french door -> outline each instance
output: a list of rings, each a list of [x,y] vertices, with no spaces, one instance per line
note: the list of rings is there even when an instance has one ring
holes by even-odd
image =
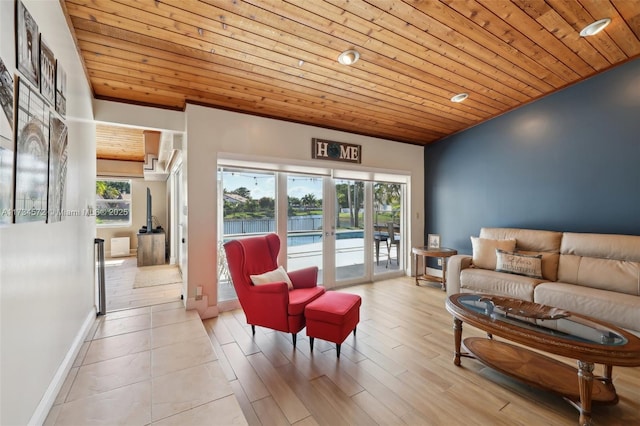
[[[319,283],[329,288],[372,281],[379,277],[402,273],[403,267],[403,251],[400,244],[392,244],[402,240],[404,221],[403,184],[376,181],[371,179],[340,178],[325,175],[231,168],[219,169],[220,218],[220,241],[277,231],[282,243],[280,261],[287,269],[293,270],[316,265],[319,270]],[[219,299],[234,296],[223,263],[219,268]]]
[[[328,287],[341,286],[372,281],[377,277],[400,273],[404,263],[402,259],[401,242],[403,219],[403,185],[393,183],[341,178],[326,178],[325,192],[327,196],[325,203],[324,246],[325,258],[324,267]]]

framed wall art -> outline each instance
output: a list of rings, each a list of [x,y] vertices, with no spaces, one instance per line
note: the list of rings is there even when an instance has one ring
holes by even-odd
[[[440,235],[436,234],[428,234],[428,248],[431,249],[439,249],[440,247]]]
[[[56,89],[56,76],[55,72],[56,62],[52,51],[51,50],[41,37],[40,42],[40,92],[49,103],[51,106],[55,105]]]
[[[3,136],[8,137],[12,135],[14,114],[14,81],[12,76],[1,57],[0,60],[0,103],[6,120],[3,120],[0,125],[0,130]],[[9,128],[12,133],[8,133]],[[6,130],[7,134],[4,134]]]
[[[45,221],[47,214],[47,201],[49,146],[49,121],[48,110],[45,100],[23,79],[18,76],[17,80],[15,134],[16,146],[14,214],[16,223]]]
[[[14,164],[14,137],[13,133],[14,123],[14,81],[12,76],[6,67],[4,62],[0,57],[0,102],[2,109],[0,116],[0,225],[9,224],[13,222],[13,210]]]
[[[56,93],[55,110],[64,118],[66,115],[66,86],[67,84],[66,73],[59,62],[57,60],[56,69]]]
[[[64,217],[62,213],[63,208],[66,183],[67,161],[67,145],[68,141],[67,128],[64,122],[58,118],[55,113],[50,113],[50,132],[49,155],[48,201],[47,204],[48,215],[47,222],[52,223],[61,221]]]
[[[33,84],[37,87],[39,86],[39,55],[40,51],[39,46],[39,33],[38,26],[33,18],[21,1],[18,0],[16,8],[16,45],[17,69]]]

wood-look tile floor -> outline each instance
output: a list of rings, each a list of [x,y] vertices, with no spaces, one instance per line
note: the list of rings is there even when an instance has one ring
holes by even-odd
[[[126,257],[122,258],[109,258],[105,259],[105,283],[106,303],[107,313],[124,309],[129,309],[168,303],[179,300],[182,294],[182,283],[178,284],[170,284],[153,286],[141,288],[133,288],[134,281],[137,269],[137,257]]]
[[[452,319],[444,307],[445,293],[438,288],[425,285],[417,287],[410,276],[338,290],[361,295],[362,299],[361,316],[356,338],[351,334],[342,346],[340,360],[336,359],[335,345],[316,339],[312,354],[304,330],[298,334],[297,349],[292,348],[291,335],[258,327],[254,338],[241,310],[226,312],[204,322],[221,366],[250,425],[534,425],[577,425],[579,413],[560,397],[519,383],[471,359],[463,358],[461,367],[454,366]],[[593,425],[623,425],[640,424],[640,368],[613,368],[613,379],[621,400],[617,405],[593,407]],[[483,336],[481,332],[465,324],[462,337]],[[575,360],[556,358],[575,366]],[[596,373],[601,374],[601,366],[596,366]]]
[[[96,319],[69,372],[45,421],[45,426],[134,425],[153,425],[246,424],[242,411],[199,317],[196,311],[186,311],[181,301],[109,313]]]
[[[241,310],[223,312],[216,318],[200,321],[194,311],[184,311],[180,302],[113,312],[97,320],[74,365],[47,420],[46,425],[128,424],[224,425],[246,421],[234,413],[240,409],[249,425],[576,425],[578,412],[558,396],[523,385],[471,359],[463,358],[461,367],[454,367],[452,320],[444,308],[445,293],[436,287],[416,285],[412,277],[404,277],[337,290],[358,294],[363,298],[357,336],[350,335],[342,346],[341,357],[337,361],[335,345],[316,339],[312,354],[304,330],[298,334],[297,348],[293,348],[290,335],[258,327],[254,338]],[[640,425],[640,368],[613,368],[613,379],[621,401],[615,406],[594,406],[592,422],[596,425]],[[462,336],[483,336],[482,332],[465,325]],[[208,335],[209,345],[204,345],[196,330]],[[171,381],[179,373],[180,387]],[[215,377],[216,385],[201,377]],[[576,361],[557,358],[574,366]],[[215,367],[219,374],[206,370]]]

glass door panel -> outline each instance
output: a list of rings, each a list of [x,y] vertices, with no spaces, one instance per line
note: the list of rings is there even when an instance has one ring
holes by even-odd
[[[319,267],[318,280],[319,284],[323,282],[323,225],[324,218],[323,204],[323,178],[315,176],[295,175],[287,175],[287,196],[288,200],[287,215],[287,266],[290,271],[312,266]]]
[[[381,182],[374,182],[373,187],[373,213],[374,233],[373,237],[374,243],[373,259],[372,259],[374,275],[386,273],[392,271],[397,271],[401,269],[403,256],[401,251],[402,243],[402,239],[401,224],[403,216],[403,200],[402,196],[404,189],[404,184]]]
[[[356,180],[335,179],[336,212],[335,219],[335,279],[337,283],[342,282],[361,281],[365,278],[364,246],[365,237],[364,233],[365,225],[365,182]]]
[[[260,172],[249,170],[222,168],[218,172],[219,191],[222,195],[221,206],[222,230],[219,234],[221,238],[218,244],[218,276],[218,301],[232,300],[237,298],[226,267],[226,263],[222,244],[227,240],[276,232],[276,181],[274,172]]]

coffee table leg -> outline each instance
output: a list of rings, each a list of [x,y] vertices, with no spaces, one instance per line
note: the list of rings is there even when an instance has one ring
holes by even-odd
[[[461,348],[462,326],[462,321],[454,317],[454,327],[453,325],[454,333],[454,344],[455,348],[454,357],[454,363],[457,367],[461,365]]]
[[[584,426],[591,425],[591,406],[593,382],[594,376],[593,377],[594,363],[588,362],[578,361],[578,374],[580,397],[580,414],[579,425]]]
[[[613,366],[611,365],[604,365],[604,378],[606,383],[611,384],[612,382],[612,372]]]
[[[419,258],[419,254],[415,254],[415,282],[417,287],[419,285],[419,281],[420,273],[418,269]],[[424,263],[424,258],[423,261]]]

